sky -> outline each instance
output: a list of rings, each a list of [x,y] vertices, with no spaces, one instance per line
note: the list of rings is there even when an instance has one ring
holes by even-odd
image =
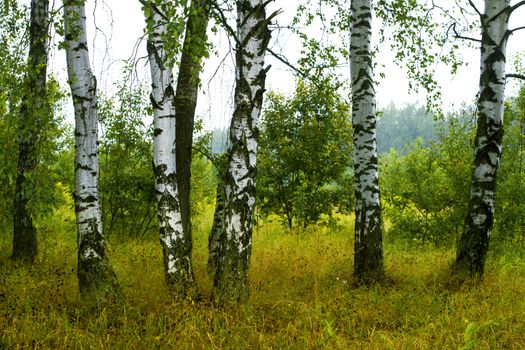
[[[139,0],[87,0],[88,36],[92,58],[92,64],[101,89],[111,91],[123,67],[123,60],[131,58],[137,59],[137,79],[149,84],[149,68],[146,58],[145,40],[140,40],[144,34],[144,19]],[[234,85],[234,66],[233,57],[230,53],[230,42],[224,33],[210,37],[218,55],[212,54],[206,63],[202,77],[202,86],[196,113],[203,118],[206,129],[229,127],[229,123]],[[394,64],[394,55],[386,44],[379,48],[377,62],[384,67],[376,71],[377,87],[376,85],[378,108],[384,108],[393,101],[397,106],[408,103],[425,103],[425,94],[408,92],[408,83],[404,69]],[[442,87],[444,107],[450,109],[464,102],[471,103],[477,93],[479,77],[479,50],[464,48],[460,52],[467,65],[460,69],[456,76],[451,76],[446,66],[439,66],[436,71],[437,80]],[[272,57],[267,57],[266,62],[272,66],[267,76],[267,90],[292,94],[295,84],[295,79],[290,69]],[[293,62],[297,60],[301,47],[300,41],[288,31],[284,30],[278,35],[274,32],[270,46],[286,55],[289,61]],[[280,24],[285,25],[293,18],[298,1],[276,0],[268,7],[268,12],[279,9],[283,10],[276,18]],[[525,31],[515,33],[510,39],[507,52],[510,59],[518,52],[525,51]],[[55,51],[51,58],[51,69],[65,81],[65,51]],[[510,27],[520,26],[519,22],[525,18],[525,7],[512,15]],[[349,68],[342,65],[341,77],[349,77]],[[314,27],[307,30],[313,35],[319,35],[319,30]],[[348,33],[340,35],[340,40],[348,41]],[[451,4],[453,0],[440,0],[446,5]],[[385,72],[385,78],[379,78],[379,71]],[[481,1],[477,0],[478,7],[483,9]],[[506,94],[512,93],[512,83]],[[508,71],[512,70],[509,63]],[[57,5],[61,1],[55,0]]]

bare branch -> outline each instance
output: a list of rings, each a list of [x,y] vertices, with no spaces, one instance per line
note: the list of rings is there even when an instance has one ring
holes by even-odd
[[[231,37],[233,37],[235,42],[240,46],[242,46],[242,44],[238,39],[235,31],[228,23],[227,19],[219,5],[218,6],[215,2],[211,2],[214,13],[216,13],[218,21],[222,24]],[[282,10],[278,10],[270,14],[266,19],[266,23],[270,23],[273,18],[283,12]],[[268,0],[262,5],[266,7],[269,3],[275,0]],[[141,0],[139,1],[145,1]]]
[[[109,49],[111,48],[110,42],[112,41],[114,24],[113,13],[110,6],[108,5],[106,1],[102,1],[103,8],[107,15],[110,22],[109,31],[109,36],[98,26],[97,21],[98,1],[95,2],[92,14],[93,18],[93,25],[95,29],[95,34],[93,42],[92,57],[93,62],[95,62],[96,52],[96,43],[98,36],[99,31],[103,37],[104,43],[104,53],[102,57],[100,71],[100,76],[102,77],[104,73],[107,73],[111,64],[111,61],[105,68],[105,62],[109,61],[110,59]]]
[[[446,16],[450,18],[453,22],[457,22],[457,19],[449,13],[451,12],[445,9],[441,6],[437,4],[436,4],[434,0],[432,0],[432,7],[428,9],[428,10],[425,16],[425,20],[427,20],[429,16],[431,11],[435,8],[439,10]]]
[[[525,26],[521,26],[523,27],[518,27],[511,30],[509,30],[509,34],[511,34],[517,31],[525,29]]]
[[[280,30],[284,29],[293,30],[303,29],[309,28],[305,26],[301,26],[283,25],[278,24],[280,23],[277,23],[269,25],[269,28],[272,30]]]
[[[459,35],[455,35],[455,38],[464,40],[473,41],[479,43],[483,42],[479,39],[474,38],[470,37],[467,37]]]
[[[220,68],[224,63],[226,60],[231,54],[231,49],[228,52],[221,60],[213,74],[209,80],[210,83],[216,76],[217,75]],[[231,47],[231,45],[229,46]]]
[[[267,23],[270,24],[274,17],[275,17],[283,12],[282,9],[281,9],[274,11],[271,15],[266,18]]]
[[[235,42],[240,45],[241,44],[238,39],[236,33],[236,31],[228,24],[227,19],[219,5],[214,2],[214,1],[210,3],[212,7],[215,11],[212,13],[216,13],[218,18],[217,18],[219,22],[223,25],[226,30],[230,35],[230,36],[234,38]]]
[[[482,17],[482,13],[479,11],[475,5],[472,0],[469,0],[469,2],[470,6],[474,9],[479,16]]]
[[[508,73],[507,75],[506,73],[506,78],[513,78],[521,80],[525,80],[525,75],[521,74],[512,73]]]
[[[524,5],[525,5],[525,0],[521,0],[523,1],[520,1],[514,5],[510,8],[510,12],[509,15],[518,8]]]
[[[195,151],[203,156],[212,163],[212,164],[216,169],[220,169],[219,163],[220,157],[215,156],[209,149],[195,145],[191,147],[193,151]]]
[[[505,13],[507,16],[507,20],[515,10],[524,5],[525,5],[525,0],[522,0],[520,1],[511,7],[506,7],[490,19],[489,19],[487,23],[489,23],[496,19],[501,15]]]
[[[133,64],[133,73],[135,77],[138,77],[138,65],[141,60],[148,60],[148,55],[140,57],[138,56],[139,50],[141,44],[146,38],[147,34],[146,33],[141,36],[141,37],[137,39],[133,47],[132,52],[128,59],[125,61],[134,63]],[[131,81],[133,81],[134,77],[132,75],[131,77]]]
[[[470,15],[471,16],[475,14],[471,12],[466,8],[464,7],[461,0],[454,0],[455,3],[457,8],[459,8],[461,14],[465,22],[469,23],[471,21],[467,18],[466,14]]]
[[[282,55],[278,54],[268,47],[267,50],[271,55],[290,68],[304,78],[308,80],[311,80],[309,76],[305,73],[296,67],[291,63]]]
[[[456,29],[456,22],[455,22],[450,25],[448,31],[447,29],[447,34],[450,29],[452,29],[454,33],[454,37],[457,39],[467,40],[472,41],[479,43],[481,43],[481,40],[476,38],[469,37],[463,36],[458,33]]]

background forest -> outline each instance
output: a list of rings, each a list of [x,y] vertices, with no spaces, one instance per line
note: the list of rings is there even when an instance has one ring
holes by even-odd
[[[107,243],[107,250],[120,290],[116,299],[88,303],[79,291],[77,256],[79,248],[75,214],[75,126],[71,123],[70,91],[51,71],[47,76],[45,106],[39,116],[38,167],[26,179],[28,206],[38,233],[38,254],[31,264],[10,259],[13,242],[13,221],[20,143],[24,130],[20,116],[26,93],[29,9],[13,1],[5,1],[0,19],[0,288],[0,349],[21,348],[312,348],[439,349],[525,348],[524,300],[525,286],[525,85],[505,97],[502,152],[499,168],[494,220],[483,278],[464,281],[451,277],[452,266],[468,212],[478,109],[472,104],[445,111],[437,107],[439,96],[431,93],[427,104],[393,104],[377,110],[377,143],[385,277],[378,283],[359,283],[353,271],[356,198],[352,114],[349,88],[337,72],[338,47],[324,47],[304,35],[306,55],[295,64],[286,62],[297,74],[294,92],[266,91],[262,108],[257,150],[256,195],[248,286],[250,298],[242,303],[220,303],[214,296],[217,282],[211,269],[211,236],[217,223],[217,207],[225,180],[224,154],[232,147],[228,129],[206,130],[198,117],[192,135],[190,211],[193,270],[199,290],[198,298],[175,298],[166,271],[169,264],[159,242],[158,184],[154,175],[156,165],[153,154],[159,125],[153,123],[156,105],[148,83],[134,81],[132,61],[122,72],[112,91],[98,91],[98,120],[99,192],[103,230]],[[316,24],[306,5],[297,11],[297,26]],[[333,61],[325,71],[310,61],[321,52],[323,63]],[[58,14],[51,11],[56,25],[64,32]],[[214,30],[220,30],[221,20],[212,16]],[[431,91],[435,86],[429,81],[418,83]],[[515,59],[518,76],[522,62],[519,56]]]

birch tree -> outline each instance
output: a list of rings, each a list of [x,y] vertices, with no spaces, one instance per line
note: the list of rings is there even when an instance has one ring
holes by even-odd
[[[401,50],[395,56],[409,62],[409,71],[416,72],[413,63],[418,62],[417,66],[428,67],[435,66],[428,64],[418,64],[421,60],[418,56],[433,63],[436,57],[451,67],[453,74],[463,61],[457,51],[459,46],[455,44],[445,49],[444,46],[451,38],[480,43],[480,76],[477,100],[477,127],[474,145],[474,156],[467,213],[463,226],[463,232],[458,246],[454,268],[455,274],[460,276],[481,277],[483,273],[485,260],[488,249],[490,236],[494,221],[494,212],[496,196],[496,179],[502,151],[504,97],[506,78],[525,78],[522,74],[506,74],[506,49],[509,38],[516,31],[525,29],[522,25],[509,30],[509,20],[514,11],[525,5],[525,0],[515,0],[512,5],[510,0],[485,0],[483,12],[478,8],[475,1],[456,1],[448,7],[439,6],[434,0],[427,6],[421,6],[415,2],[395,2],[388,6],[386,1],[380,0],[379,13],[383,7],[381,17],[388,18],[388,23],[394,23],[403,30],[394,33]],[[469,4],[480,20],[481,39],[468,36],[473,26],[468,18],[472,11],[465,8],[463,4]],[[428,42],[434,43],[440,51],[448,52],[447,59],[431,54]],[[437,10],[445,20],[440,22],[428,20],[432,10]],[[420,36],[426,30],[429,40],[406,40],[406,37]],[[428,71],[421,75],[424,81],[434,81]],[[418,50],[414,50],[413,45],[417,41]],[[407,15],[416,8],[416,14]],[[435,82],[424,87],[432,87]],[[422,52],[418,55],[413,55],[414,52]],[[440,27],[445,29],[439,34]],[[459,11],[454,14],[453,10]]]
[[[96,79],[92,72],[90,65],[86,32],[85,0],[65,0],[64,5],[64,28],[68,79],[74,106],[75,120],[75,187],[74,194],[76,221],[78,237],[78,281],[81,294],[85,297],[95,297],[99,299],[105,299],[112,296],[118,292],[119,288],[116,276],[111,267],[106,252],[106,243],[102,228],[102,223],[98,184],[99,173],[98,150],[98,116]]]
[[[221,252],[221,234],[224,227],[225,201],[224,184],[222,178],[219,178],[219,182],[216,187],[216,194],[214,216],[211,230],[208,239],[208,256],[207,269],[209,274],[213,277],[218,267],[218,264]]]
[[[218,174],[218,181],[216,187],[216,192],[214,214],[213,221],[208,240],[208,253],[207,270],[209,275],[213,278],[214,277],[219,265],[219,261],[222,251],[222,235],[224,227],[225,213],[225,173],[228,163],[227,153],[224,152],[219,154],[210,156],[209,158],[213,163]]]
[[[12,259],[33,261],[38,252],[37,233],[29,206],[29,197],[34,188],[30,185],[36,183],[30,178],[37,176],[36,171],[38,164],[37,148],[40,137],[40,129],[48,111],[46,100],[47,63],[48,57],[49,0],[32,0],[29,35],[30,42],[27,69],[25,80],[25,90],[20,111],[19,134],[19,153],[15,194],[13,219],[14,227]]]
[[[376,136],[376,108],[375,93],[372,69],[371,37],[372,31],[372,15],[371,0],[351,0],[351,41],[350,46],[351,68],[352,97],[353,105],[352,114],[354,153],[355,198],[355,232],[354,275],[359,280],[375,280],[383,278],[383,264],[381,214]]]
[[[190,217],[190,192],[191,164],[195,114],[199,85],[199,78],[202,67],[203,58],[207,55],[206,33],[210,12],[210,0],[192,0],[187,20],[185,36],[182,49],[175,96],[176,122],[176,160],[177,178],[179,189],[180,207],[182,218],[183,229],[191,241],[192,233],[192,227]]]
[[[209,5],[207,0],[193,0],[190,7],[186,27],[186,34],[182,49],[181,62],[176,93],[174,89],[174,75],[172,69],[175,62],[175,55],[179,50],[175,47],[168,47],[166,40],[169,36],[177,38],[177,33],[170,32],[170,17],[166,10],[170,9],[169,2],[142,1],[149,30],[147,49],[149,58],[152,83],[151,99],[154,112],[154,170],[158,207],[159,228],[166,282],[173,294],[183,298],[192,298],[197,296],[197,288],[192,265],[192,240],[190,216],[189,190],[192,139],[194,118],[201,62],[205,54],[206,27],[208,21]]]
[[[225,209],[223,226],[221,234],[221,247],[214,281],[216,300],[244,301],[248,296],[248,270],[251,251],[255,194],[256,156],[259,130],[259,118],[262,105],[266,74],[268,70],[264,65],[264,59],[270,36],[268,25],[275,13],[266,18],[265,2],[261,0],[237,0],[237,30],[234,34],[236,43],[236,84],[234,96],[234,109],[229,134],[229,147],[227,153],[227,163],[224,176],[225,196]]]
[[[485,0],[483,13],[476,8],[474,4],[470,2],[480,17],[482,34],[480,63],[481,69],[477,106],[477,128],[474,146],[474,160],[470,190],[469,207],[457,252],[454,270],[457,275],[476,276],[481,277],[483,273],[485,260],[489,244],[489,239],[494,220],[494,213],[496,194],[496,178],[502,151],[504,96],[506,81],[506,48],[508,39],[513,30],[509,30],[508,23],[512,12],[525,3],[519,0],[514,6],[510,6],[510,0]]]

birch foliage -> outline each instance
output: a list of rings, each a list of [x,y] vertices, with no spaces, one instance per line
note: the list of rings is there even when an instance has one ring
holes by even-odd
[[[41,138],[41,129],[48,127],[49,114],[49,106],[46,99],[47,79],[49,11],[49,2],[45,0],[32,0],[29,30],[29,50],[23,95],[20,107],[18,135],[19,139],[19,147],[13,217],[13,249],[12,258],[23,260],[34,260],[38,252],[37,235],[37,230],[33,221],[35,214],[31,212],[29,205],[30,196],[34,189],[35,181],[28,181],[31,177],[36,178],[39,164],[39,145]]]
[[[27,70],[28,36],[29,15],[27,9],[13,2],[8,4],[10,9],[0,18],[0,56],[3,58],[0,63],[0,163],[4,165],[0,168],[0,195],[3,199],[0,203],[0,226],[11,229],[13,225],[13,205],[17,167],[19,141],[18,134],[20,129],[25,129],[20,124],[20,115],[21,101],[27,90],[25,75]],[[37,148],[39,164],[33,174],[26,173],[26,187],[23,195],[27,198],[27,208],[34,224],[37,229],[42,229],[49,215],[61,202],[60,196],[56,192],[56,183],[69,181],[68,171],[72,168],[67,166],[62,168],[56,165],[70,145],[69,129],[64,120],[64,113],[62,109],[65,95],[57,80],[48,74],[45,95],[45,104],[50,107],[38,114],[40,129],[40,136]]]

